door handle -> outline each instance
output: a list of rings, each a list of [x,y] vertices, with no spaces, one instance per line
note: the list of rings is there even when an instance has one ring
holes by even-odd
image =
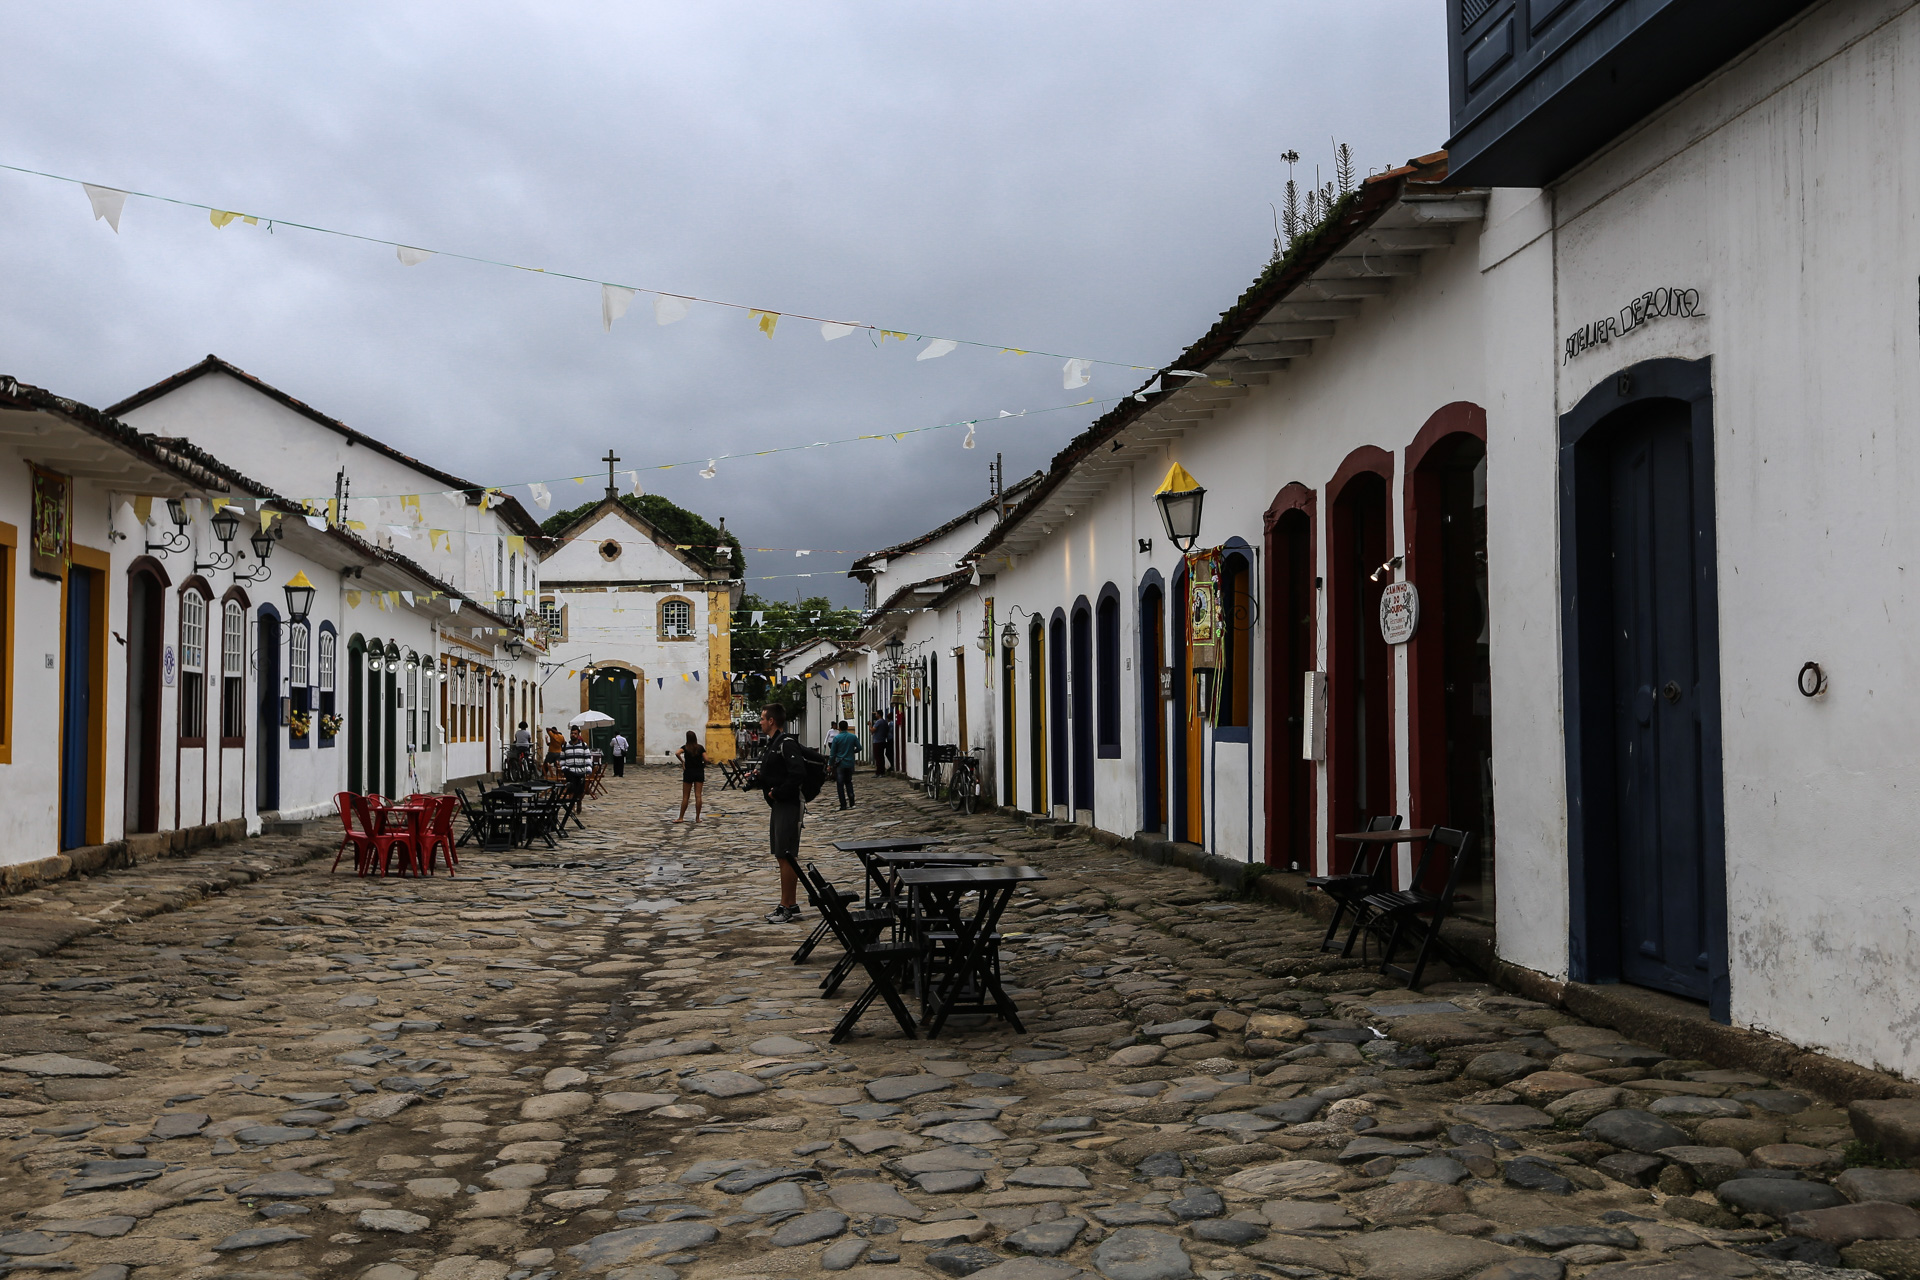
[[[1677,704],[1681,697],[1682,691],[1678,683],[1670,680],[1663,687],[1661,692],[1666,701],[1672,704]]]

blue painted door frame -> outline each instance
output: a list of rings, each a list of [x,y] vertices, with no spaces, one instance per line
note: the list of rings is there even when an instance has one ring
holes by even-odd
[[[1714,1020],[1729,1021],[1724,811],[1717,606],[1711,362],[1662,359],[1627,367],[1599,384],[1560,420],[1562,631],[1569,825],[1570,972],[1577,982],[1635,982],[1705,999]]]

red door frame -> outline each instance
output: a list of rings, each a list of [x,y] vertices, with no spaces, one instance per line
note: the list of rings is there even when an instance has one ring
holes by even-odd
[[[1438,613],[1446,606],[1442,594],[1440,487],[1438,475],[1424,464],[1440,445],[1462,434],[1486,442],[1486,410],[1470,402],[1457,401],[1434,411],[1406,450],[1407,478],[1404,497],[1407,560],[1404,573],[1420,594],[1422,621],[1408,645],[1408,710],[1411,813],[1408,826],[1426,826],[1443,818],[1448,807],[1444,681],[1444,636]]]
[[[1268,865],[1282,865],[1279,852],[1290,815],[1284,812],[1281,761],[1296,762],[1301,744],[1288,730],[1286,713],[1292,696],[1290,688],[1300,682],[1303,672],[1284,670],[1286,646],[1283,632],[1291,621],[1268,619],[1266,631],[1265,721],[1267,726],[1265,750],[1265,855]],[[1316,495],[1313,490],[1297,481],[1283,487],[1264,514],[1265,556],[1268,578],[1265,597],[1272,608],[1288,598],[1282,576],[1287,570],[1286,559],[1276,545],[1276,532],[1283,516],[1295,511],[1305,514],[1307,529],[1307,573],[1317,581]],[[1317,807],[1317,770],[1307,767],[1306,802],[1308,831]],[[1319,597],[1309,588],[1308,595],[1317,630]],[[1314,867],[1318,861],[1315,850],[1309,848],[1303,865]]]
[[[1326,487],[1328,556],[1326,602],[1328,663],[1327,768],[1329,799],[1324,873],[1339,873],[1351,862],[1352,847],[1337,844],[1332,837],[1354,818],[1342,812],[1355,786],[1344,758],[1344,713],[1353,695],[1354,672],[1346,654],[1352,640],[1345,632],[1354,611],[1349,588],[1357,570],[1369,567],[1354,565],[1350,540],[1334,536],[1334,522],[1341,516],[1340,501],[1347,487],[1359,476],[1379,476],[1386,488],[1383,510],[1388,526],[1384,532],[1384,560],[1394,555],[1391,522],[1394,461],[1391,453],[1375,446],[1363,446],[1350,452]],[[1397,796],[1394,665],[1389,647],[1382,663],[1384,707],[1382,740],[1389,793]],[[1368,634],[1378,639],[1377,627]]]

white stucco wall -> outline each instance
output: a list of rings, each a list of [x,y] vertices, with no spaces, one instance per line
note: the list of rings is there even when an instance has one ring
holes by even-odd
[[[1920,225],[1912,215],[1920,166],[1920,10],[1891,0],[1819,6],[1564,182],[1555,190],[1554,293],[1561,336],[1580,318],[1611,313],[1645,288],[1678,284],[1700,289],[1705,316],[1666,319],[1556,366],[1560,411],[1634,362],[1664,356],[1712,360],[1729,951],[1733,1020],[1869,1065],[1920,1074],[1920,984],[1910,960],[1920,946],[1909,861],[1900,842],[1920,779],[1909,713],[1920,683],[1911,641],[1920,613],[1912,588],[1917,462],[1908,448],[1920,387],[1915,317]],[[1812,700],[1796,692],[1796,672],[1811,659],[1828,671],[1830,691]],[[1559,888],[1544,874],[1530,902],[1547,910]],[[1529,692],[1550,695],[1537,661],[1528,662]],[[1552,425],[1538,416],[1531,430],[1545,438]]]

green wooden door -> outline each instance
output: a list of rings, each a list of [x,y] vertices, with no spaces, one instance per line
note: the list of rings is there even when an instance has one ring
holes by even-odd
[[[588,709],[611,716],[614,723],[597,725],[588,734],[590,746],[605,752],[616,732],[624,736],[629,744],[628,759],[635,760],[639,750],[636,717],[637,706],[636,677],[632,672],[619,669],[606,669],[595,672],[589,686]]]

